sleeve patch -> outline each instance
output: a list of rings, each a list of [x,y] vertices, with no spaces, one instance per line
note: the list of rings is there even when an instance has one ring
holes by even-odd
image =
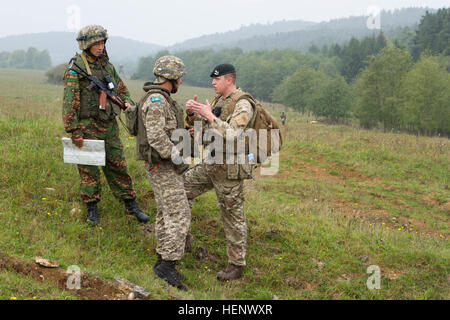
[[[152,103],[159,102],[163,101],[162,100],[161,97],[152,97],[151,100]]]

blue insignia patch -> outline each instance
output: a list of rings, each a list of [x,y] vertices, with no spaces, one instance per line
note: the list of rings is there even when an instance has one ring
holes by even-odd
[[[69,73],[76,74],[77,74],[75,71],[71,70],[70,69]]]
[[[151,102],[154,102],[152,103],[157,102],[161,102],[162,101],[161,97],[153,97],[151,98]]]

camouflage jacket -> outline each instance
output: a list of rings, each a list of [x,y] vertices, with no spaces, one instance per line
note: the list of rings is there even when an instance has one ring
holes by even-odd
[[[172,133],[177,129],[184,128],[183,114],[183,110],[175,101],[169,102],[162,93],[152,93],[143,104],[140,116],[141,116],[146,130],[147,138],[148,143],[152,150],[156,151],[162,159],[171,159],[173,150],[175,146],[171,139]]]
[[[215,118],[213,122],[210,124],[204,119],[197,115],[193,117],[188,117],[187,120],[189,126],[194,126],[194,121],[203,121],[203,129],[214,129],[222,136],[230,139],[237,138],[229,135],[237,134],[237,130],[242,129],[242,130],[246,129],[254,114],[254,110],[252,105],[248,100],[244,99],[240,100],[236,105],[233,114],[230,114],[230,111],[228,107],[231,101],[231,97],[235,94],[243,90],[238,89],[227,98],[221,97],[215,100],[211,106],[212,110],[218,107],[222,110],[220,116]],[[235,129],[228,132],[229,129]]]
[[[89,119],[93,121],[101,120],[106,121],[111,120],[120,113],[120,109],[108,99],[107,111],[102,111],[98,110],[99,96],[97,89],[89,90],[87,88],[90,84],[88,80],[74,71],[67,69],[64,75],[63,121],[66,132],[81,136],[86,124],[82,119]],[[86,54],[86,56],[91,70],[93,74],[104,80],[104,75],[108,73],[116,87],[115,91],[122,100],[126,102],[132,103],[130,93],[106,55],[98,59]],[[85,67],[78,53],[74,58],[81,67]]]

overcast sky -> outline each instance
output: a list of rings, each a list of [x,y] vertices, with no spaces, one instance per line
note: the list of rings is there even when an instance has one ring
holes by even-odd
[[[450,7],[450,0],[314,0],[310,1],[298,0],[161,0],[107,0],[90,1],[86,0],[42,0],[38,1],[22,0],[2,1],[0,16],[0,37],[17,34],[54,31],[74,31],[79,21],[82,26],[90,24],[102,24],[110,34],[161,45],[169,45],[206,34],[230,31],[254,23],[265,23],[283,20],[302,20],[318,22],[344,17],[366,14],[369,7],[377,6],[383,9],[390,9],[409,7],[427,7],[435,8]],[[81,12],[78,20],[77,9],[73,10],[73,5],[77,6]]]

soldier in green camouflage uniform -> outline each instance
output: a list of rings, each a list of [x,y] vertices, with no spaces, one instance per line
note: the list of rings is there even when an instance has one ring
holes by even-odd
[[[157,213],[155,227],[157,242],[156,250],[158,259],[153,271],[158,277],[164,279],[171,285],[181,290],[188,290],[181,282],[181,276],[175,268],[176,264],[184,255],[186,238],[190,229],[191,213],[184,188],[184,182],[181,173],[188,169],[187,165],[175,166],[172,160],[172,155],[180,155],[171,139],[173,132],[178,129],[184,130],[184,113],[182,108],[171,98],[171,94],[176,93],[182,82],[182,78],[185,74],[185,65],[179,58],[172,56],[164,56],[157,61],[153,72],[157,78],[154,83],[146,83],[144,87],[146,94],[138,105],[138,159],[145,161],[148,178],[154,192],[157,205]]]
[[[105,110],[99,110],[99,91],[95,88],[89,89],[90,81],[73,70],[67,69],[64,76],[64,84],[63,121],[66,132],[72,134],[72,141],[77,147],[82,148],[84,139],[97,140],[104,140],[106,149],[106,165],[103,170],[112,191],[117,198],[125,202],[127,213],[135,215],[138,221],[145,223],[150,219],[140,210],[135,201],[136,195],[128,170],[119,133],[119,129],[116,118],[121,112],[120,107],[108,99]],[[82,53],[75,56],[72,60],[82,67],[90,74],[96,76],[107,84],[110,80],[114,84],[116,93],[129,107],[132,102],[128,89],[118,75],[114,67],[109,61],[105,48],[105,44],[108,38],[107,31],[101,26],[94,25],[83,28],[80,32],[77,39]],[[91,224],[98,225],[98,209],[97,204],[101,199],[100,171],[98,167],[92,166],[79,165],[78,167],[81,178],[81,198],[88,208],[88,220]]]
[[[227,268],[219,273],[217,277],[222,281],[234,280],[242,276],[243,270],[246,265],[247,233],[247,226],[244,211],[244,179],[248,178],[240,175],[240,164],[210,164],[202,163],[189,170],[185,175],[185,190],[192,206],[193,199],[214,188],[218,199],[221,216],[227,240],[227,253],[229,262]],[[220,95],[214,101],[212,105],[203,105],[194,100],[187,102],[188,124],[193,127],[195,121],[202,120],[207,129],[214,129],[223,137],[230,139],[232,134],[237,134],[239,129],[246,129],[254,114],[253,105],[246,99],[239,100],[235,107],[234,112],[230,113],[228,108],[234,95],[243,92],[236,87],[236,72],[234,67],[230,65],[219,65],[212,74],[214,90]],[[217,106],[221,111],[213,114],[212,110],[216,110]],[[225,148],[221,151],[215,150],[215,152],[224,152]],[[233,129],[231,132],[226,130]]]

